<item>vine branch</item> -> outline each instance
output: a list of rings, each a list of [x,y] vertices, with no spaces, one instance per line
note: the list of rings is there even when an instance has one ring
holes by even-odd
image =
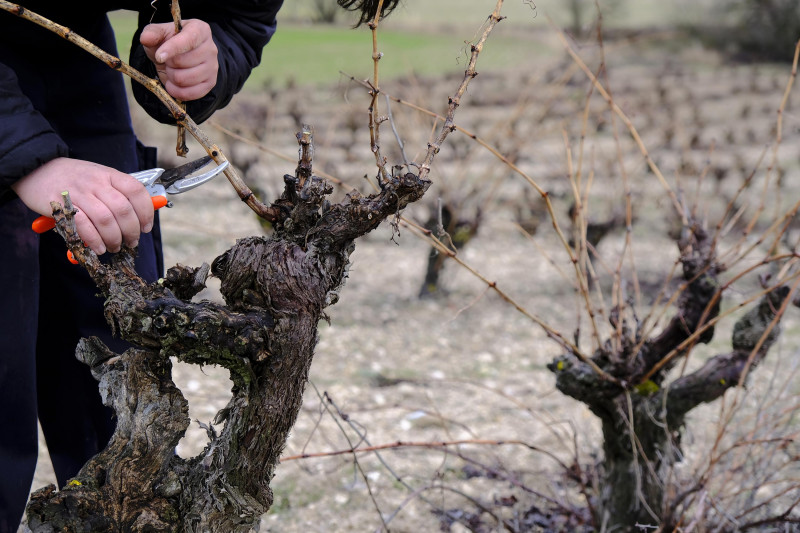
[[[188,148],[186,144],[186,131],[184,126],[178,124],[177,129],[176,154],[181,157],[185,157],[188,153]],[[181,12],[179,2],[179,0],[172,0],[171,5],[171,12],[173,19],[176,34],[182,32]],[[186,112],[186,103],[176,99],[176,102],[183,111]]]

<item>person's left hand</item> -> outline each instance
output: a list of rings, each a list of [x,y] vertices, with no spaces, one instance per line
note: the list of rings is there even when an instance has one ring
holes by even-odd
[[[176,34],[174,23],[149,24],[142,31],[140,40],[148,57],[155,65],[161,82],[170,95],[181,100],[188,101],[199,99],[209,93],[216,83],[218,68],[217,48],[213,40],[210,27],[206,22],[196,19],[182,20],[182,31]]]

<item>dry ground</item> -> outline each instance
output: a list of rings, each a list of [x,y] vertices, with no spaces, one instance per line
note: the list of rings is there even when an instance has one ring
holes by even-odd
[[[397,235],[387,224],[359,242],[340,302],[329,309],[330,325],[323,322],[304,407],[286,450],[286,457],[404,441],[519,440],[547,453],[516,445],[463,444],[459,446],[384,450],[378,453],[286,460],[274,479],[275,505],[262,521],[262,530],[281,532],[377,531],[385,520],[392,532],[436,531],[441,525],[433,510],[472,509],[464,494],[487,504],[505,502],[495,511],[510,516],[548,498],[565,506],[582,503],[554,461],[591,463],[599,451],[599,426],[583,406],[558,394],[546,365],[559,351],[540,328],[455,263],[446,266],[446,298],[418,300],[429,247],[403,226]],[[716,217],[774,137],[775,116],[789,73],[788,66],[727,66],[718,56],[694,46],[662,46],[644,41],[614,43],[608,70],[617,103],[630,115],[675,191],[681,186],[690,205],[695,194],[710,201],[698,207]],[[407,210],[408,219],[424,221],[436,197],[462,199],[476,187],[486,222],[460,256],[532,313],[572,338],[574,330],[587,346],[590,327],[585,317],[577,324],[579,306],[570,267],[548,221],[531,238],[519,230],[517,213],[530,186],[466,136],[454,137],[431,174],[436,182],[424,204]],[[558,58],[513,71],[478,76],[456,121],[517,159],[519,166],[553,195],[560,224],[566,227],[570,188],[565,136],[577,167],[587,83],[567,59]],[[328,88],[242,96],[215,120],[292,158],[296,153],[293,136],[301,120],[316,127],[316,166],[367,192],[363,175],[375,175],[365,126],[367,101],[362,88],[344,83]],[[617,155],[612,118],[602,100],[593,95],[582,162],[584,184],[593,179],[589,216],[602,220],[624,207],[620,160],[624,161],[636,208],[633,231],[636,270],[643,292],[638,308],[645,313],[678,256],[668,234],[673,222],[668,197],[620,127],[622,155]],[[237,238],[262,232],[259,225],[224,182],[177,199],[174,209],[162,212],[168,264],[209,262]],[[754,427],[752,412],[771,413],[774,397],[797,410],[798,311],[791,310],[783,337],[745,395],[736,432]],[[192,418],[207,423],[226,402],[228,382],[222,371],[178,365],[174,376],[190,400]],[[231,160],[245,170],[248,179],[274,197],[284,174],[295,166],[208,128]],[[778,161],[784,174],[783,207],[798,200],[800,120],[790,102]],[[688,452],[683,475],[702,467],[717,426],[721,405],[699,409],[684,442]],[[439,110],[458,80],[420,79],[383,85],[388,92]],[[411,158],[423,147],[434,121],[394,103],[392,111]],[[613,270],[624,242],[624,232],[616,232],[601,243],[599,253]],[[187,456],[201,451],[205,435],[196,424],[178,450]],[[729,322],[695,361],[729,348]],[[141,134],[149,142],[171,147],[172,132],[161,129]],[[728,306],[752,294],[752,276],[731,294]],[[394,161],[399,157],[387,124],[381,138]],[[50,481],[44,454],[35,487]],[[753,213],[761,190],[756,187],[744,197]],[[603,295],[608,299],[610,282],[598,260]],[[734,227],[725,242],[735,242],[742,226]],[[466,199],[465,213],[474,210],[474,200]],[[786,429],[797,434],[797,418]],[[581,54],[597,55],[591,44]],[[627,263],[626,279],[635,279]],[[334,405],[348,417],[336,416]]]

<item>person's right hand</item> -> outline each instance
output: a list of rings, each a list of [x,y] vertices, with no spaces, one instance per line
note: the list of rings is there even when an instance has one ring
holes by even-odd
[[[149,232],[153,227],[154,211],[152,202],[146,188],[132,176],[102,165],[70,158],[55,158],[14,183],[11,187],[27,207],[41,215],[52,216],[51,201],[62,202],[61,192],[68,191],[73,205],[78,211],[75,217],[77,230],[84,243],[99,255],[107,251],[118,252],[123,243],[132,247],[137,245],[142,232]]]

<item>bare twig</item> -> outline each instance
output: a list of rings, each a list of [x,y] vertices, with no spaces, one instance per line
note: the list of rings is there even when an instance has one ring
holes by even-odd
[[[347,433],[339,422],[339,419],[348,420],[341,412],[327,392],[321,394],[314,384],[312,385],[325,408],[330,414],[330,406],[337,411],[338,417],[332,417],[350,446],[354,447]],[[388,530],[388,526],[384,518],[383,514],[372,490],[369,478],[364,471],[355,454],[352,454],[354,464],[361,476],[367,488],[368,493],[372,502],[383,525],[384,529]],[[359,434],[360,441],[364,441],[364,436]]]
[[[415,441],[397,441],[390,443],[366,446],[328,452],[305,453],[280,458],[282,462],[314,458],[335,456],[359,453],[367,453],[390,449],[415,448],[425,448],[432,449],[466,445],[489,446],[504,446],[508,445],[525,447],[532,451],[538,452],[543,454],[551,459],[566,471],[570,468],[551,452],[521,440],[509,439],[458,439],[460,440],[423,442]]]
[[[379,62],[383,54],[378,51],[378,27],[383,4],[383,0],[378,0],[375,17],[368,25],[371,31],[372,38],[373,79],[370,88],[371,99],[368,116],[369,116],[370,146],[376,159],[376,163],[379,170],[379,181],[384,182],[390,180],[390,174],[386,168],[386,159],[381,155],[380,140],[380,126],[382,119],[378,117],[378,95],[380,94],[379,77]]]
[[[186,144],[186,132],[185,127],[179,124],[177,128],[176,154],[181,157],[185,157],[188,153],[188,148]],[[171,13],[173,18],[176,34],[182,30],[181,13],[179,2],[179,0],[172,0],[171,5]],[[186,110],[186,103],[176,99],[176,101],[180,107],[185,112]]]
[[[504,300],[543,329],[548,336],[569,352],[573,354],[586,364],[595,372],[604,379],[619,386],[619,380],[604,371],[585,354],[573,343],[566,339],[562,333],[547,324],[544,320],[528,311],[504,291],[499,288],[496,282],[488,279],[458,257],[456,253],[449,249],[436,239],[430,238],[428,242],[441,253],[445,254],[476,277],[486,284]],[[411,231],[421,237],[431,232],[409,221],[405,218],[403,221]]]
[[[456,129],[454,119],[455,111],[460,104],[463,96],[471,80],[475,78],[478,74],[475,68],[478,58],[489,35],[497,23],[505,18],[499,14],[504,0],[497,0],[496,6],[482,35],[476,44],[471,46],[471,54],[464,78],[453,96],[449,98],[448,112],[438,136],[433,143],[429,143],[427,153],[420,167],[420,178],[425,178],[429,174],[431,162],[440,149],[447,136]]]
[[[665,191],[669,195],[676,213],[685,221],[685,214],[682,206],[675,193],[651,157],[638,131],[624,112],[614,101],[609,93],[569,43],[561,30],[559,29],[550,21],[556,33],[564,48],[592,83],[600,95],[605,99],[612,110],[620,119],[624,123],[645,159],[648,165],[655,175]]]

